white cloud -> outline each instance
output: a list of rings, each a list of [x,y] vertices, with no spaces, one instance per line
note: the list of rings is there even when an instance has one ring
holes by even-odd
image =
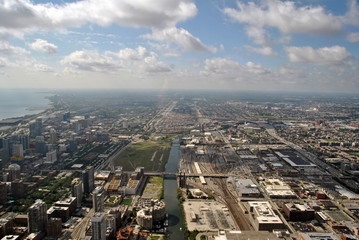
[[[317,49],[313,49],[313,48],[309,46],[305,47],[298,47],[292,46],[290,47],[286,47],[285,50],[287,53],[288,57],[291,62],[301,62],[313,64],[318,65],[335,65],[342,64],[352,56],[344,47],[338,46],[326,47]]]
[[[263,74],[270,73],[270,71],[262,66],[263,65],[252,63],[254,62],[247,62],[246,65],[247,68],[246,68],[250,73],[259,74]]]
[[[42,72],[53,72],[53,69],[50,67],[44,64],[35,64],[34,67],[37,71]]]
[[[348,24],[354,25],[355,26],[359,26],[359,7],[356,0],[351,0],[350,3],[349,7],[349,11],[346,14],[346,15],[342,17],[342,21]]]
[[[83,50],[81,51],[76,51],[65,57],[63,59],[61,62],[64,65],[69,66],[75,69],[83,70],[87,71],[106,72],[110,71],[111,72],[118,70],[121,66],[121,65],[112,58],[108,56],[101,54],[96,51]]]
[[[353,33],[348,34],[347,39],[348,41],[353,43],[358,42],[359,42],[359,33],[357,32]]]
[[[159,30],[154,30],[151,34],[147,34],[143,36],[145,38],[158,41],[162,41],[175,44],[185,51],[188,51],[193,50],[199,52],[209,52],[214,53],[218,50],[216,48],[211,46],[207,46],[201,42],[201,40],[195,37],[190,33],[186,30],[182,28],[170,27],[172,28],[168,28]]]
[[[257,53],[262,55],[269,56],[278,56],[278,53],[274,51],[271,47],[266,46],[261,48],[257,48],[249,46],[246,46],[246,47],[249,51]]]
[[[53,54],[57,53],[57,46],[42,39],[35,39],[37,40],[29,45],[31,48],[32,49],[36,51],[45,53],[49,54]]]
[[[8,64],[7,60],[5,58],[1,58],[0,56],[0,68],[7,66]]]
[[[129,0],[82,0],[60,4],[49,3],[43,4],[36,4],[29,0],[4,0],[0,2],[0,33],[7,35],[15,35],[20,36],[23,34],[40,30],[64,30],[71,27],[79,27],[85,24],[94,24],[102,26],[108,26],[112,24],[135,27],[146,27],[152,30],[153,34],[147,36],[154,40],[167,42],[173,44],[177,44],[186,51],[193,50],[200,52],[216,52],[215,48],[209,46],[205,46],[199,39],[195,37],[186,30],[176,28],[175,25],[197,15],[197,6],[190,0],[165,0],[151,1]]]
[[[153,73],[170,72],[171,70],[171,68],[167,66],[164,62],[158,60],[158,56],[153,54],[150,56],[145,58],[144,61],[144,67],[146,72]]]
[[[30,54],[27,50],[23,48],[10,45],[7,41],[0,41],[0,53],[5,55],[18,57],[27,56]]]
[[[265,30],[262,27],[254,26],[250,26],[246,27],[246,32],[249,37],[253,38],[255,43],[263,45],[269,45],[270,43],[268,39],[267,41],[266,34]]]
[[[123,49],[118,52],[105,51],[103,54],[93,50],[92,51],[88,50],[76,51],[65,57],[62,59],[61,63],[66,66],[66,72],[76,71],[76,70],[100,72],[113,73],[117,73],[122,70],[125,71],[136,72],[153,73],[168,72],[172,70],[164,62],[160,61],[156,53],[147,51],[145,47],[140,46],[135,49],[127,48]]]
[[[201,72],[204,74],[224,74],[230,72],[235,72],[239,71],[244,67],[240,64],[230,59],[222,58],[210,58],[212,59],[207,59],[205,60],[204,71]]]
[[[115,0],[83,0],[61,4],[45,3],[47,4],[35,4],[29,0],[3,0],[0,4],[0,27],[10,29],[42,29],[65,28],[69,27],[80,26],[86,23],[93,23],[103,26],[107,26],[114,23],[127,26],[158,28],[172,27],[178,23],[194,16],[197,14],[197,9],[195,4],[188,0],[170,0],[148,1],[143,1],[125,0],[121,1]]]
[[[283,33],[302,33],[316,35],[334,35],[342,32],[342,25],[338,18],[334,16],[330,13],[326,13],[324,8],[320,6],[313,6],[297,7],[293,1],[266,0],[261,2],[261,5],[257,5],[251,1],[247,4],[239,2],[237,3],[239,9],[227,8],[223,10],[230,18],[241,23],[246,23],[252,26],[264,27],[266,26],[278,28]]]
[[[116,54],[119,58],[123,59],[132,60],[139,60],[143,59],[144,56],[148,56],[149,54],[145,47],[140,46],[136,49],[126,48],[121,50]]]

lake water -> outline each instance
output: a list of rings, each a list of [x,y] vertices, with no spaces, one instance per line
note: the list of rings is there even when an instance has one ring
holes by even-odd
[[[46,90],[30,89],[0,89],[0,120],[8,118],[19,117],[32,114],[37,114],[50,107],[50,101],[46,97],[52,96],[53,94]]]
[[[168,239],[175,240],[184,240],[184,233],[183,218],[177,197],[177,179],[170,179],[164,178],[164,200],[166,204],[166,210],[169,216],[169,225],[167,229]],[[165,172],[177,172],[179,160],[180,160],[180,148],[179,139],[175,139],[172,144],[170,152],[168,161],[165,167]]]

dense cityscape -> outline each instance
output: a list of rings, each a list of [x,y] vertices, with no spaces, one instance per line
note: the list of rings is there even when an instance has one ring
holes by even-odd
[[[326,94],[311,96],[306,94],[225,92],[157,92],[79,91],[58,91],[49,97],[52,105],[42,113],[0,121],[1,129],[0,153],[1,165],[0,202],[1,206],[0,235],[6,239],[218,239],[357,239],[359,232],[359,164],[359,145],[358,96]]]

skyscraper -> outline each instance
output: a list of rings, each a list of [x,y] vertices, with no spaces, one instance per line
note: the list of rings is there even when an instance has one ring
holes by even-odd
[[[94,187],[94,170],[93,166],[89,166],[84,170],[82,174],[83,180],[83,189],[84,193],[91,193],[93,191]]]
[[[83,188],[81,180],[78,178],[76,178],[72,180],[71,187],[72,196],[77,198],[77,207],[80,207],[81,205],[83,194]]]
[[[12,156],[18,158],[22,157],[24,156],[23,151],[23,145],[21,144],[13,144],[12,147]]]
[[[7,201],[7,184],[4,182],[0,182],[0,204],[2,205],[6,203]]]
[[[10,166],[9,164],[8,171],[9,173],[7,181],[11,182],[17,179],[20,179],[21,177],[21,169],[20,165],[16,164],[11,164]]]
[[[47,220],[47,207],[46,203],[39,199],[38,198],[33,205],[29,207],[28,216],[28,229],[30,233],[45,231]]]
[[[50,129],[50,136],[49,143],[52,144],[56,144],[57,140],[57,134],[55,129]]]
[[[29,135],[25,134],[24,134],[20,136],[20,142],[23,146],[23,150],[28,150],[29,148],[29,143],[30,143],[29,139]]]
[[[95,212],[102,212],[104,209],[104,202],[105,192],[103,186],[97,186],[92,193],[93,199],[93,207]]]
[[[102,212],[96,212],[92,218],[91,217],[92,231],[92,239],[95,240],[105,240],[106,238],[106,220],[105,218],[106,214]]]

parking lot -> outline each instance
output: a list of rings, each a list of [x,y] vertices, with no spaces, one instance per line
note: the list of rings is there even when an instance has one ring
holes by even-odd
[[[230,230],[235,230],[235,224],[231,215],[226,206],[215,201],[203,200],[190,200],[183,203],[183,207],[184,205],[185,214],[188,230],[192,231],[196,229],[200,231],[208,231],[210,230],[215,231],[219,229]]]

